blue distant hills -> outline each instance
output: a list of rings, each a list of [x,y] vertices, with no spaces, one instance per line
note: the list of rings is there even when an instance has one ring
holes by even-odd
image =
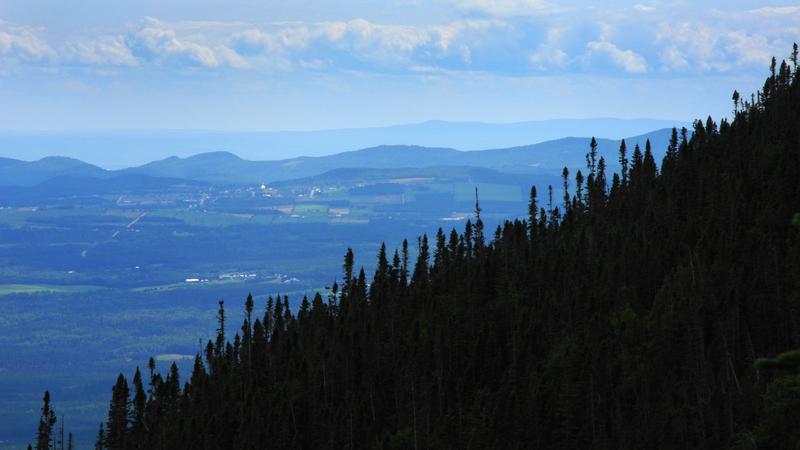
[[[118,169],[137,166],[170,156],[187,157],[200,153],[227,151],[249,160],[270,160],[287,159],[302,156],[322,156],[384,145],[409,145],[467,150],[516,147],[556,140],[564,137],[589,136],[612,139],[641,135],[656,129],[686,126],[690,128],[688,123],[673,120],[600,118],[596,119],[564,119],[510,123],[453,122],[437,121],[382,127],[308,131],[272,131],[268,132],[169,130],[37,131],[21,132],[0,130],[0,156],[29,161],[55,155],[71,157],[109,169]]]
[[[485,169],[503,173],[558,175],[565,165],[573,171],[583,167],[590,137],[569,137],[523,146],[467,151],[450,148],[401,145],[384,145],[319,157],[308,156],[274,160],[248,160],[230,152],[207,152],[183,158],[175,156],[124,169],[108,170],[74,158],[50,156],[34,161],[0,158],[0,186],[34,186],[50,181],[48,187],[57,188],[58,184],[50,180],[57,179],[74,183],[81,179],[121,179],[116,183],[97,183],[98,187],[133,186],[140,182],[143,187],[159,185],[150,178],[158,178],[170,183],[188,181],[222,185],[269,183],[319,176],[336,169],[410,169],[454,167],[468,167]],[[666,128],[626,138],[630,153],[637,144],[643,147],[647,139],[651,141],[655,158],[660,161],[666,147],[671,130]],[[600,156],[605,157],[610,171],[617,170],[617,152],[621,141],[613,139],[598,139]]]

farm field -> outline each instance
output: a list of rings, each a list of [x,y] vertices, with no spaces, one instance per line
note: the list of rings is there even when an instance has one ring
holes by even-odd
[[[36,285],[14,284],[0,284],[0,296],[8,295],[21,294],[48,293],[72,293],[89,292],[100,288],[96,286],[68,285]]]

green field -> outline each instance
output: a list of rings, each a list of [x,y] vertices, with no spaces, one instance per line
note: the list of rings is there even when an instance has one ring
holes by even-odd
[[[328,206],[323,204],[303,203],[299,203],[294,206],[293,213],[296,214],[306,215],[321,214],[327,214],[328,210]]]
[[[262,216],[239,214],[217,211],[204,211],[196,209],[177,209],[173,210],[160,210],[153,213],[152,217],[160,217],[176,219],[189,226],[208,227],[224,227],[252,223],[271,223],[274,219],[270,216]]]
[[[19,294],[50,293],[79,293],[92,291],[101,289],[103,287],[87,285],[54,285],[32,284],[0,284],[0,296]]]

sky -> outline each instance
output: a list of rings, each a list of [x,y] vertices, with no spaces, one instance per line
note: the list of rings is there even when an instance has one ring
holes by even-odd
[[[800,41],[800,3],[794,1],[577,1],[561,2],[538,0],[295,0],[291,1],[215,0],[0,0],[0,130],[204,129],[211,130],[301,130],[381,126],[430,120],[510,122],[556,118],[643,117],[681,120],[730,114],[732,90],[748,93],[759,88],[767,72],[771,56],[787,57],[793,41]]]

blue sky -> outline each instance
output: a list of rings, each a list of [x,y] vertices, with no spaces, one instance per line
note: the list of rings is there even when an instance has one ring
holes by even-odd
[[[787,56],[792,41],[800,41],[800,5],[796,2],[747,1],[703,2],[626,1],[450,0],[329,1],[164,0],[0,0],[0,130],[88,129],[197,129],[252,130],[307,129],[375,126],[435,119],[504,122],[570,117],[649,117],[685,120],[710,113],[715,116],[729,113],[732,89],[749,92],[759,87],[772,55]]]

